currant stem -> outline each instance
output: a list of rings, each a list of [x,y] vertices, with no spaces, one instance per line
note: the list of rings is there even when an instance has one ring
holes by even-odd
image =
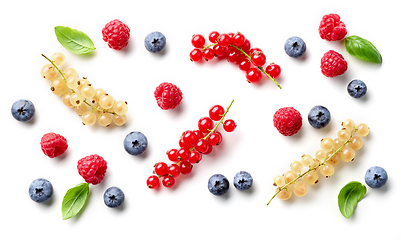
[[[306,171],[291,181],[287,183],[281,187],[279,189],[271,198],[267,204],[268,206],[272,200],[283,190],[285,189],[290,185],[294,183],[299,179],[308,173],[315,170],[326,163],[328,161],[336,154],[340,151],[345,147],[347,143],[351,142],[351,139],[353,136],[357,131],[356,127],[352,132],[348,140],[343,143],[340,147],[327,158],[322,162],[321,162],[316,166],[312,168],[310,168]]]
[[[218,123],[214,126],[214,128],[202,139],[206,140],[217,128],[223,121],[230,108],[234,101],[234,99],[233,99],[227,108],[225,112],[222,116]]]

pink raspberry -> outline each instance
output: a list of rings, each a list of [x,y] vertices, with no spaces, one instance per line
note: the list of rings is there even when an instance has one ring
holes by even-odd
[[[276,128],[282,135],[287,136],[291,136],[298,132],[300,129],[302,125],[302,118],[300,112],[295,109],[292,107],[284,107],[276,111],[273,117],[273,121],[274,125]]]
[[[45,155],[51,158],[54,158],[61,155],[62,154],[66,151],[68,147],[67,140],[61,135],[51,132],[44,135],[42,136],[40,144],[41,144],[41,148]]]
[[[346,36],[347,32],[345,24],[341,21],[340,20],[340,16],[337,14],[327,14],[329,15],[324,15],[320,23],[319,28],[319,34],[321,38],[326,40],[329,41],[337,41],[342,39]]]
[[[157,103],[160,108],[164,110],[173,109],[178,106],[183,98],[183,95],[180,89],[175,85],[171,83],[165,82],[163,82],[158,86],[154,92],[154,96],[155,96]]]
[[[329,50],[329,51],[325,53],[321,59],[321,70],[323,74],[327,77],[334,77],[344,74],[347,69],[347,63],[346,61],[341,54],[333,50]]]
[[[130,30],[128,26],[122,22],[117,19],[115,19],[106,24],[102,31],[103,40],[108,43],[108,46],[113,49],[117,50],[121,50],[127,46],[128,45],[128,41],[130,37]]]
[[[99,184],[104,178],[107,168],[107,163],[102,157],[95,154],[96,155],[93,155],[87,156],[79,160],[77,165],[78,173],[83,177],[86,182],[95,185]]]

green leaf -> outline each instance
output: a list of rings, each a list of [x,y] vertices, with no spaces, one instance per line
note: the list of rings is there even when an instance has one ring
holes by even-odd
[[[72,217],[73,217],[80,212],[86,201],[89,193],[89,184],[87,183],[82,183],[68,190],[63,199],[62,206],[62,214],[63,220],[66,220]]]
[[[91,52],[96,49],[92,41],[88,36],[88,35],[78,30],[67,27],[61,26],[56,26],[55,29],[55,33],[58,40],[66,49],[73,53],[78,54],[87,54]]]
[[[380,53],[372,43],[365,39],[354,35],[355,36],[350,36],[346,38],[345,39],[345,47],[348,53],[352,56],[359,59],[369,61],[375,63],[382,63],[382,57]]]
[[[355,181],[352,181],[344,186],[340,191],[339,195],[338,196],[338,205],[341,213],[345,218],[349,219],[353,213],[355,208],[357,204],[363,197],[366,193],[367,191],[366,186],[365,186],[359,182]]]

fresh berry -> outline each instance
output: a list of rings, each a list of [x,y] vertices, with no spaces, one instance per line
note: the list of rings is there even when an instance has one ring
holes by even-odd
[[[185,162],[181,162],[180,165],[180,172],[185,175],[185,174],[189,174],[192,170],[193,166],[190,162],[186,161]]]
[[[219,45],[223,47],[228,47],[231,43],[232,40],[230,35],[224,33],[222,34],[217,38],[218,42]]]
[[[183,98],[183,95],[180,89],[175,85],[171,83],[165,82],[163,82],[155,89],[154,94],[155,97],[158,105],[161,109],[165,110],[172,109],[176,108],[181,102]]]
[[[364,97],[367,91],[367,87],[366,85],[363,81],[356,79],[350,82],[347,87],[347,90],[350,96],[354,98],[359,98]]]
[[[388,175],[386,171],[381,167],[377,166],[372,166],[374,167],[369,168],[366,173],[365,176],[365,181],[368,186],[372,188],[379,188],[385,185],[388,179]]]
[[[207,140],[212,146],[216,146],[220,144],[222,141],[222,135],[216,131],[214,133],[210,134],[210,135],[207,139]]]
[[[13,103],[11,110],[12,115],[17,121],[26,122],[30,121],[34,116],[35,112],[35,108],[33,103],[29,100],[24,99],[20,99]]]
[[[196,48],[197,49],[193,49],[190,53],[190,60],[196,62],[200,61],[201,60],[203,55],[202,54],[201,50]]]
[[[245,53],[249,54],[249,52],[251,48],[251,44],[249,40],[247,38],[244,43],[241,47],[241,48]]]
[[[214,128],[214,124],[213,120],[209,117],[203,117],[199,119],[198,124],[198,129],[203,133],[208,133]]]
[[[227,178],[224,175],[220,174],[215,174],[211,176],[208,181],[208,188],[211,194],[218,196],[225,194],[227,192],[229,188],[229,182]]]
[[[103,40],[108,43],[108,46],[113,49],[117,50],[121,50],[127,46],[130,36],[130,28],[125,24],[119,20],[115,19],[106,24],[102,31]]]
[[[168,171],[168,167],[166,163],[164,162],[159,162],[154,166],[155,170],[154,168],[154,173],[160,176],[166,175]]]
[[[180,166],[176,164],[171,164],[168,168],[168,176],[175,178],[179,176],[181,172],[180,170]]]
[[[146,49],[150,52],[155,53],[159,52],[163,50],[166,44],[166,38],[161,32],[155,31],[150,33],[145,37],[144,44]]]
[[[67,141],[62,135],[51,132],[50,133],[44,134],[41,139],[40,145],[42,150],[45,155],[51,158],[54,158],[59,156],[65,152],[67,150],[68,146]]]
[[[237,63],[237,60],[240,55],[240,52],[236,49],[233,47],[228,47],[227,57],[226,55],[226,57],[228,62]]]
[[[321,59],[321,70],[323,74],[327,77],[335,77],[344,74],[347,69],[347,63],[346,61],[341,54],[333,50],[329,50],[329,51],[325,53]]]
[[[254,66],[258,67],[263,66],[266,62],[266,57],[264,53],[260,51],[256,51],[252,53],[251,57],[251,61]]]
[[[237,62],[239,69],[246,72],[247,71],[251,68],[251,63],[249,59],[249,58],[244,55],[242,55],[237,58]]]
[[[146,183],[148,187],[149,188],[154,189],[152,188],[157,188],[159,186],[160,182],[159,178],[157,176],[151,175],[153,176],[149,176],[146,182]]]
[[[169,160],[174,162],[178,162],[177,151],[179,150],[175,149],[169,149],[171,150],[167,151],[167,155]]]
[[[251,188],[252,187],[253,179],[251,175],[248,172],[244,171],[240,171],[236,173],[234,177],[234,184],[235,188],[241,191],[247,190]]]
[[[238,33],[234,35],[232,39],[232,44],[234,44],[234,45],[239,47],[243,45],[244,44],[246,40],[245,36],[241,33]]]
[[[38,203],[43,203],[47,201],[52,197],[53,191],[53,187],[51,183],[47,180],[43,178],[38,178],[31,183],[29,187],[29,195],[32,200]]]
[[[231,119],[228,119],[224,121],[223,125],[223,129],[227,132],[231,132],[235,130],[236,126],[235,121]]]
[[[190,155],[189,162],[193,164],[195,164],[199,163],[202,159],[202,154],[195,150],[192,150]]]
[[[262,74],[259,69],[255,68],[256,67],[252,67],[247,71],[246,72],[246,78],[249,83],[253,83],[257,82],[262,78]]]
[[[314,128],[319,129],[324,127],[328,125],[331,119],[331,115],[329,110],[326,107],[318,105],[316,106],[315,106],[309,111],[308,116],[308,121],[310,125]]]
[[[263,52],[262,49],[255,47],[253,49],[252,47],[249,51],[249,52],[250,57],[253,53],[258,52]]]
[[[213,31],[209,34],[209,38],[208,36],[210,42],[212,43],[216,43],[217,41],[218,36],[220,35],[219,32],[215,31]]]
[[[194,47],[197,48],[203,48],[203,47],[205,43],[205,39],[203,35],[199,34],[194,34],[196,35],[193,35],[191,42]]]
[[[213,59],[215,55],[213,50],[212,48],[209,48],[205,49],[202,53],[202,55],[205,61],[208,61]]]
[[[142,133],[137,131],[133,131],[126,135],[125,139],[124,140],[124,148],[129,154],[134,155],[139,155],[143,153],[146,150],[148,143],[146,136]]]
[[[283,107],[276,111],[273,117],[273,121],[274,125],[276,128],[282,135],[287,136],[291,136],[297,133],[300,129],[302,125],[302,118],[300,112],[295,109],[296,108],[290,107]]]
[[[228,47],[223,47],[219,45],[214,45],[213,48],[212,48],[216,56],[222,58],[226,56],[228,51]]]
[[[191,153],[189,149],[184,147],[181,147],[177,152],[177,157],[179,161],[188,161],[189,158]]]
[[[182,136],[182,140],[186,146],[190,148],[194,146],[199,138],[196,132],[188,130],[189,131],[185,131]]]
[[[340,16],[337,14],[326,14],[328,15],[324,15],[320,23],[319,28],[319,34],[321,38],[326,40],[329,41],[336,41],[341,40],[346,36],[347,32],[345,24],[340,20]]]
[[[163,186],[167,187],[171,187],[174,186],[175,182],[175,178],[174,177],[166,176],[164,178],[163,176],[162,182]]]
[[[109,187],[104,193],[104,201],[105,205],[111,208],[115,208],[120,206],[124,201],[125,199],[125,195],[123,191],[120,188],[116,187]]]
[[[276,78],[281,74],[281,69],[279,65],[272,63],[267,66],[265,70],[271,77]]]
[[[199,152],[203,154],[209,154],[211,151],[212,147],[208,141],[202,138],[201,139],[200,138],[195,146],[195,149]]]
[[[84,178],[85,182],[90,183],[94,185],[98,184],[104,179],[107,168],[107,163],[101,156],[94,154],[95,155],[90,155],[83,158],[79,160],[77,165],[78,173]]]
[[[294,58],[298,58],[302,56],[305,53],[306,49],[306,45],[304,41],[300,37],[294,36],[289,38],[288,38],[285,43],[284,48],[287,55]]]
[[[220,105],[215,105],[211,107],[209,111],[209,116],[212,120],[216,121],[220,121],[225,112],[225,109]]]

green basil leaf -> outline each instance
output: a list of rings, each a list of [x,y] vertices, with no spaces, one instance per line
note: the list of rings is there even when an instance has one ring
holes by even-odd
[[[372,43],[365,39],[354,35],[355,36],[350,36],[346,38],[345,39],[345,47],[347,51],[350,55],[359,59],[369,61],[375,63],[382,63],[382,57],[380,53]]]
[[[89,193],[89,184],[87,183],[82,183],[68,190],[63,199],[62,204],[62,214],[63,220],[66,220],[78,214],[84,205],[87,199],[87,197]]]
[[[349,219],[353,213],[355,208],[357,204],[363,197],[366,193],[367,191],[366,186],[365,186],[359,182],[355,181],[352,181],[344,186],[340,191],[338,197],[338,205],[341,213],[345,218]]]
[[[92,41],[88,36],[88,35],[78,30],[67,27],[61,26],[56,26],[55,29],[55,33],[58,40],[66,49],[73,53],[78,54],[86,54],[91,52],[96,49],[93,42]]]

